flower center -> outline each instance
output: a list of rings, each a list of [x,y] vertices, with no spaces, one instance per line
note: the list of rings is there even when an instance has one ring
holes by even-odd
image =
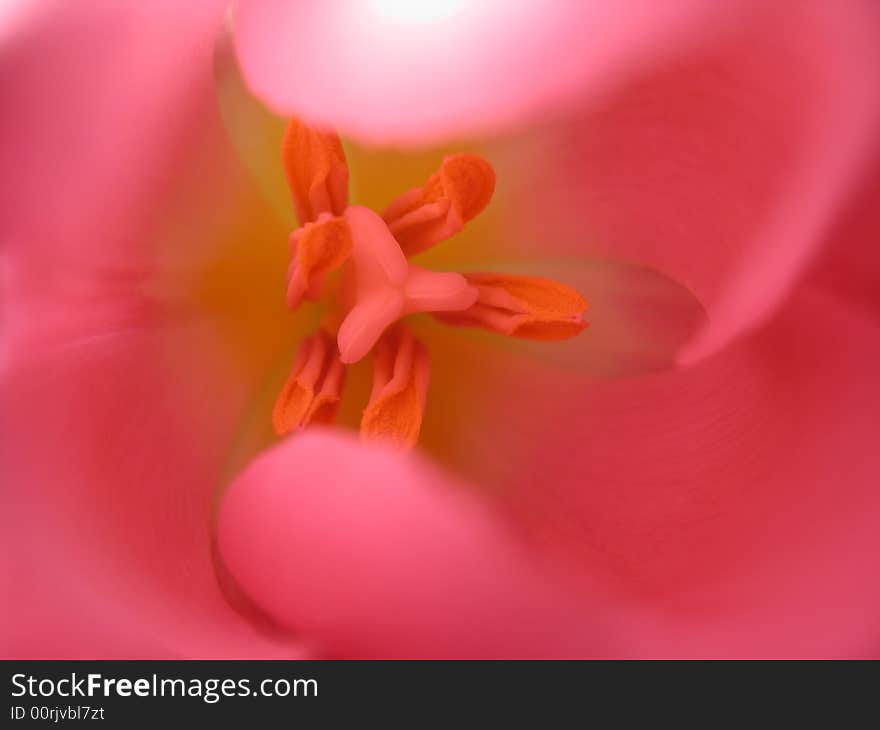
[[[408,447],[416,444],[426,405],[430,370],[429,354],[400,319],[412,314],[431,313],[450,325],[481,327],[510,336],[544,340],[566,339],[583,331],[586,302],[572,287],[544,278],[498,274],[435,272],[414,264],[406,257],[419,253],[456,234],[490,202],[496,178],[489,162],[471,154],[450,155],[422,187],[414,188],[393,201],[381,215],[365,207],[348,205],[348,172],[341,144],[335,135],[308,127],[294,118],[287,129],[281,155],[301,226],[290,235],[292,260],[288,271],[287,304],[292,308],[322,295],[328,274],[342,268],[342,283],[333,299],[333,311],[324,320],[321,331],[301,343],[293,368],[273,410],[273,424],[279,436],[314,423],[332,423],[341,400],[346,367],[373,353],[374,385],[360,425],[363,437]]]

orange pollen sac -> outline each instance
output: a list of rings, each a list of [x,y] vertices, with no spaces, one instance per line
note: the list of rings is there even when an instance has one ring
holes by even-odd
[[[282,160],[298,218],[301,225],[314,221],[325,211],[341,215],[348,203],[348,183],[349,173],[342,144],[337,135],[310,127],[293,118],[287,127],[282,143]]]
[[[567,339],[580,333],[588,325],[582,318],[589,304],[576,290],[564,284],[541,277],[484,273],[464,275],[469,284],[476,287],[478,294],[476,303],[464,312],[440,313],[434,315],[448,324],[479,327],[508,336],[538,340],[552,341]]]
[[[491,165],[484,159],[474,154],[458,154],[445,157],[440,170],[430,177],[423,187],[412,189],[395,200],[383,213],[383,218],[405,254],[409,256],[427,249],[458,232],[487,206],[493,194],[495,186],[495,175]]]
[[[348,204],[349,173],[341,140],[332,132],[311,127],[293,118],[284,134],[281,157],[300,225],[290,236],[291,260],[287,274],[286,301],[295,310],[306,300],[320,299],[330,306],[324,314],[322,330],[301,342],[290,374],[274,406],[271,422],[280,437],[315,423],[332,423],[340,406],[347,366],[372,355],[373,388],[360,423],[362,439],[407,449],[417,444],[425,412],[430,373],[429,353],[400,319],[424,312],[452,325],[481,327],[504,335],[541,340],[557,340],[573,337],[586,327],[583,316],[588,304],[579,293],[567,285],[542,277],[483,273],[435,272],[411,262],[408,258],[456,234],[489,204],[495,189],[495,174],[489,161],[473,153],[445,156],[438,170],[420,187],[412,188],[390,203],[382,215],[363,206]],[[341,276],[328,279],[338,269]]]
[[[405,448],[413,447],[417,442],[425,409],[430,372],[430,363],[427,351],[413,336],[407,328],[399,326],[384,335],[377,345],[375,351],[372,392],[361,422],[361,434],[364,441],[383,442]]]
[[[279,436],[314,423],[331,423],[335,417],[339,406],[346,371],[340,360],[334,339],[325,332],[319,332],[301,343],[291,373],[274,406],[272,417],[274,429]]]
[[[287,303],[291,309],[295,309],[304,297],[313,299],[318,296],[324,276],[341,266],[351,256],[352,242],[349,227],[344,218],[334,217],[327,213],[322,213],[315,222],[309,223],[293,232],[290,237],[290,245],[292,258],[288,273]]]

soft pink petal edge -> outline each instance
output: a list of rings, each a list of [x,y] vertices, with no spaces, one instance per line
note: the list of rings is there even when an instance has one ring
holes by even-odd
[[[560,117],[495,147],[499,185],[496,200],[507,226],[506,238],[525,253],[538,257],[545,251],[618,258],[653,267],[692,290],[708,311],[708,322],[678,354],[682,364],[705,357],[772,316],[828,244],[831,227],[856,191],[873,156],[880,110],[880,93],[870,70],[880,64],[880,11],[874,3],[765,3],[713,42],[643,69],[602,96],[592,96]]]
[[[216,200],[229,200],[229,190],[213,181],[234,179],[234,167],[219,149],[210,59],[224,4],[213,0],[182,4],[166,0],[139,6],[99,1],[75,8],[64,2],[39,2],[19,8],[4,30],[0,82],[10,103],[0,123],[4,159],[2,229],[5,247],[0,259],[3,293],[2,383],[4,412],[2,446],[8,570],[4,572],[4,620],[12,629],[2,650],[12,656],[100,657],[297,656],[300,650],[287,639],[254,631],[252,622],[235,614],[219,587],[211,553],[210,516],[224,453],[248,386],[213,365],[223,361],[211,323],[185,302],[159,269],[204,258],[203,246],[216,223]],[[186,207],[187,219],[205,226],[187,228],[184,248],[163,259],[162,245],[185,237],[164,227],[174,205]],[[186,187],[202,171],[199,188]]]
[[[301,651],[290,638],[259,622],[251,606],[237,602],[234,610],[217,574],[212,546],[211,520],[225,455],[244,392],[230,392],[230,378],[222,369],[184,356],[186,345],[209,354],[212,340],[196,326],[167,324],[159,330],[112,332],[69,343],[42,357],[33,356],[5,373],[2,383],[4,418],[2,451],[4,503],[9,504],[8,558],[16,569],[10,574],[4,618],[13,629],[10,638],[15,655],[68,657],[141,656],[179,658],[296,657]],[[93,613],[91,628],[84,618]]]
[[[473,363],[471,377],[481,384],[486,407],[460,422],[461,461],[473,479],[498,492],[533,544],[588,577],[594,594],[610,597],[620,622],[615,653],[664,655],[863,656],[880,648],[880,591],[874,578],[880,546],[880,505],[876,488],[880,466],[874,446],[875,414],[880,404],[876,370],[880,357],[880,329],[875,318],[826,293],[801,289],[773,320],[750,337],[693,366],[623,381],[585,383],[570,373],[463,348],[449,356]]]
[[[281,114],[295,114],[339,129],[342,133],[370,143],[414,144],[492,132],[533,118],[536,114],[586,90],[596,92],[640,66],[690,41],[704,41],[741,11],[741,4],[711,4],[696,0],[662,3],[640,0],[606,3],[595,0],[550,5],[540,0],[480,0],[445,0],[419,3],[343,0],[307,4],[288,0],[238,0],[235,15],[235,32],[244,74],[255,93]]]
[[[317,642],[333,658],[512,658],[586,656],[604,651],[600,619],[591,622],[589,605],[566,593],[552,570],[540,570],[489,506],[465,491],[463,486],[418,458],[363,446],[345,433],[317,431],[290,438],[257,457],[234,482],[225,497],[217,527],[220,552],[227,566],[253,600],[286,627]]]

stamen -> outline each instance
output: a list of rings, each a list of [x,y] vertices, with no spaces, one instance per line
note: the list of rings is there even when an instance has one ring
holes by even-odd
[[[292,259],[288,273],[287,304],[294,310],[305,295],[312,299],[318,295],[321,284],[325,275],[341,266],[350,256],[352,248],[351,236],[347,222],[343,218],[333,217],[328,213],[322,213],[316,221],[295,230],[290,237]]]
[[[282,143],[282,160],[300,225],[315,221],[323,212],[341,216],[348,202],[348,170],[342,145],[337,135],[311,128],[294,118],[288,123]]]
[[[588,325],[583,320],[583,314],[589,306],[585,299],[573,288],[550,279],[539,277],[496,274],[464,274],[467,281],[479,291],[476,303],[466,311],[436,315],[446,323],[464,326],[477,326],[509,336],[547,341],[567,339],[581,332]]]
[[[426,350],[413,336],[407,328],[399,326],[382,338],[376,346],[371,397],[361,422],[361,437],[367,441],[379,441],[392,444],[402,448],[410,448],[417,442],[424,414],[430,371],[430,361]]]
[[[278,435],[283,435],[293,430],[302,428],[311,423],[329,423],[333,421],[339,406],[345,374],[345,369],[339,358],[332,338],[323,331],[303,341],[299,349],[290,375],[275,404],[272,417],[274,429]]]
[[[392,202],[382,216],[405,254],[410,256],[428,248],[460,231],[466,223],[482,211],[490,201],[495,188],[495,174],[490,164],[484,158],[471,154],[458,154],[445,157],[439,171],[433,174],[423,187],[410,190]]]

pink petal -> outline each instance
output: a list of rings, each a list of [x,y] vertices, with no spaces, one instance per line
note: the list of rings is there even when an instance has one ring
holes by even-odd
[[[270,218],[243,181],[217,114],[210,63],[223,2],[120,4],[109,0],[74,6],[64,2],[40,3],[6,36],[0,80],[7,103],[0,124],[3,249],[0,254],[3,295],[2,379],[3,398],[2,447],[3,499],[15,528],[9,559],[14,567],[0,591],[13,597],[3,614],[15,633],[9,652],[26,656],[289,656],[296,652],[289,640],[263,637],[252,626],[253,609],[218,581],[212,554],[210,521],[224,461],[244,404],[278,345],[255,331],[274,327],[270,312],[283,311],[283,260],[266,262],[262,240],[283,240],[283,229],[266,232]],[[246,218],[248,257],[235,263],[235,277],[224,278],[224,259],[235,246],[234,212]],[[266,304],[266,268],[278,277],[277,296]],[[217,303],[217,289],[232,290],[233,312]]]
[[[627,381],[586,383],[571,373],[458,351],[491,404],[487,414],[475,409],[459,422],[459,461],[473,478],[501,493],[538,544],[565,563],[577,566],[618,603],[618,654],[860,656],[880,645],[880,587],[876,580],[880,538],[880,463],[876,448],[876,415],[880,402],[876,371],[880,356],[879,323],[825,296],[803,291],[771,324],[749,339],[694,366]]]
[[[19,529],[10,555],[25,582],[8,592],[19,653],[26,655],[95,656],[143,655],[184,657],[292,655],[292,647],[261,636],[231,607],[218,582],[212,555],[210,526],[213,501],[242,393],[231,394],[228,373],[193,354],[210,355],[197,327],[160,332],[133,331],[108,334],[66,346],[47,358],[33,358],[4,378],[4,424],[3,441],[4,503],[11,502]],[[81,635],[66,636],[63,627],[82,625],[91,611],[92,621],[104,623]],[[182,345],[181,338],[195,347],[190,354]]]
[[[102,600],[74,574],[61,570],[48,570],[43,561],[45,546],[34,540],[32,526],[36,522],[35,509],[26,490],[7,490],[3,493],[4,507],[0,520],[0,588],[4,597],[0,618],[6,628],[0,640],[0,656],[6,658],[161,657],[154,642],[145,639],[138,626],[125,623],[125,613],[107,609]]]
[[[877,243],[880,239],[880,155],[874,155],[864,180],[860,182],[859,189],[853,194],[831,230],[822,254],[813,264],[811,274],[814,281],[832,289],[858,306],[865,307],[880,316],[880,247]]]
[[[642,0],[608,3],[593,0],[549,5],[541,0],[481,0],[436,0],[429,2],[335,0],[308,4],[291,0],[241,0],[235,18],[237,45],[246,79],[257,94],[279,112],[298,115],[335,126],[343,133],[373,142],[421,142],[487,131],[534,116],[536,112],[588,89],[593,92],[684,43],[710,39],[722,20],[728,22],[737,10],[693,0],[665,3]]]
[[[334,657],[479,657],[582,656],[594,653],[601,644],[601,621],[589,622],[588,603],[578,605],[562,595],[551,571],[540,572],[483,503],[461,491],[461,487],[416,459],[358,445],[354,440],[335,432],[312,432],[285,441],[258,457],[237,479],[225,497],[218,524],[218,539],[224,562],[250,596],[282,624],[318,641]]]
[[[209,58],[222,14],[223,0],[200,0],[185,4],[169,1],[123,4],[108,0],[95,0],[84,7],[59,0],[40,0],[31,7],[4,43],[0,83],[5,101],[0,128],[0,156],[4,161],[1,221],[12,239],[28,237],[57,240],[76,248],[115,236],[121,243],[134,227],[145,225],[144,210],[168,182],[169,167],[194,131],[190,126],[212,98],[193,85],[207,70],[193,59]]]
[[[41,0],[6,0],[0,7],[0,44],[6,41],[6,39],[21,31],[22,27],[28,23],[35,13],[41,10]]]
[[[674,60],[640,69],[639,75],[602,98],[592,98],[566,120],[524,140],[522,155],[498,161],[499,199],[509,212],[510,238],[536,254],[545,247],[621,257],[656,268],[691,289],[709,313],[709,324],[682,353],[683,361],[705,356],[767,318],[786,297],[818,252],[830,226],[861,173],[880,121],[880,89],[870,71],[880,65],[880,20],[875,2],[826,3],[818,2],[771,3],[754,10],[744,22],[731,23],[728,36]]]

